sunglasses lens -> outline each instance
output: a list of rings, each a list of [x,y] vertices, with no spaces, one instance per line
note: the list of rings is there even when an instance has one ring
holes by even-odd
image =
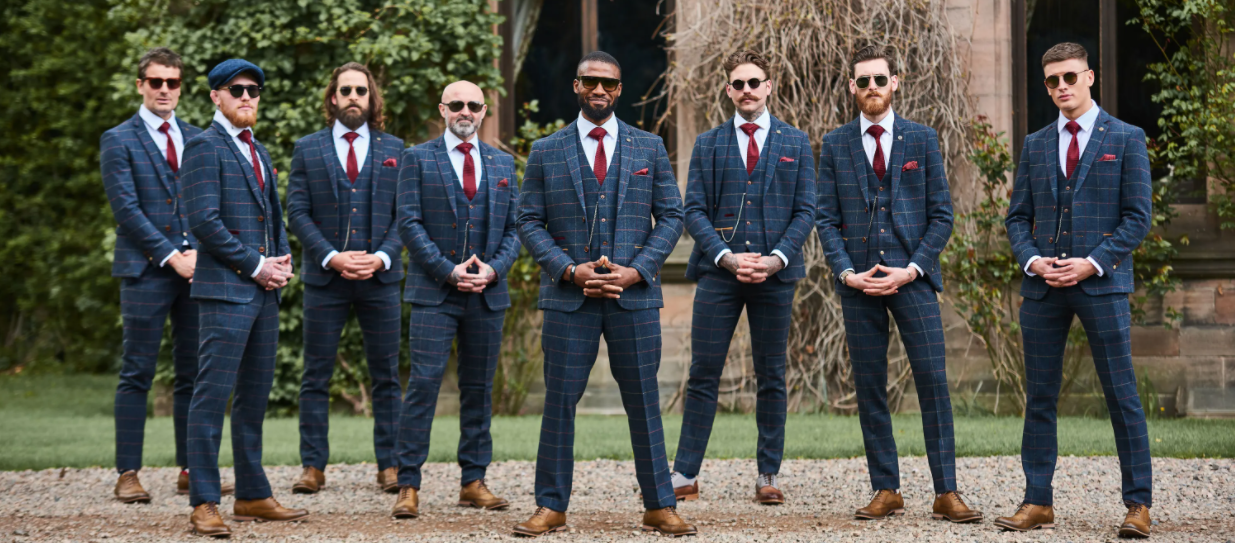
[[[594,89],[599,83],[599,79],[595,77],[588,77],[579,77],[578,79],[583,87],[586,89]]]
[[[447,104],[448,109],[452,112],[457,113],[463,109],[464,105],[463,101],[453,101]]]
[[[158,90],[162,88],[164,80],[157,78],[149,78],[146,80],[151,89]]]
[[[367,93],[367,87],[360,86],[355,88],[357,96],[364,97]]]
[[[339,88],[339,91],[342,96],[346,97],[350,96],[352,88],[348,86],[344,86]]]
[[[855,82],[856,87],[860,89],[865,89],[869,86],[870,78],[869,76],[864,76],[856,79]]]
[[[762,82],[762,81],[757,78],[752,78],[747,82],[751,90],[754,90],[759,88]]]
[[[484,107],[483,103],[472,101],[467,103],[468,109],[473,113],[480,113]]]
[[[884,75],[874,76],[875,83],[878,87],[882,88],[887,86],[889,81],[889,77]]]
[[[1064,81],[1069,85],[1073,85],[1077,83],[1078,77],[1078,73],[1068,73],[1063,76]]]
[[[606,79],[601,79],[603,86],[605,90],[610,92],[615,91],[617,87],[621,81],[614,79]]]
[[[741,91],[745,89],[746,82],[741,80],[733,80],[730,84],[735,91]]]
[[[1049,89],[1054,89],[1058,87],[1061,79],[1057,76],[1053,75],[1046,78],[1045,83]]]
[[[175,90],[180,88],[181,80],[179,79],[167,79],[166,82],[169,90]]]

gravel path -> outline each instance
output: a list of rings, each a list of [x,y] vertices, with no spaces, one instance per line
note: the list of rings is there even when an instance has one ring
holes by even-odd
[[[852,511],[865,503],[869,493],[864,459],[785,461],[780,482],[789,502],[776,508],[753,504],[754,460],[707,461],[701,481],[702,499],[680,505],[681,514],[700,528],[699,541],[1112,541],[1124,511],[1119,498],[1119,475],[1116,457],[1062,457],[1055,480],[1058,529],[1021,534],[1001,532],[990,523],[995,516],[1013,513],[1022,491],[1023,478],[1018,457],[961,458],[957,469],[959,481],[971,503],[986,511],[987,519],[978,525],[954,525],[929,519],[932,496],[927,462],[922,456],[900,459],[908,516],[882,521],[852,521]],[[279,500],[289,506],[307,508],[313,513],[308,521],[291,524],[231,524],[235,539],[250,541],[469,541],[513,539],[508,530],[533,512],[533,464],[528,462],[495,463],[489,470],[490,487],[514,504],[507,512],[487,512],[456,507],[458,467],[446,463],[426,466],[419,519],[394,522],[388,515],[395,498],[375,489],[375,465],[333,465],[327,471],[327,489],[315,496],[291,495],[289,489],[300,468],[283,466],[266,468]],[[175,469],[143,469],[143,482],[155,499],[148,505],[121,505],[110,498],[115,475],[111,469],[0,472],[0,543],[42,541],[204,541],[189,534],[187,498],[174,495]],[[1154,541],[1235,542],[1235,460],[1155,459]],[[545,541],[651,541],[652,536],[637,532],[642,510],[635,488],[633,463],[602,460],[577,463],[574,496],[568,519],[572,532],[549,535]],[[222,509],[229,517],[232,499],[225,496]]]

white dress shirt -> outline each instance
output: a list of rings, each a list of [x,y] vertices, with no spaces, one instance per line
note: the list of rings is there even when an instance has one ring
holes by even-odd
[[[876,151],[882,149],[885,168],[891,168],[890,160],[894,143],[893,137],[895,114],[890,107],[888,112],[880,122],[876,123],[869,120],[864,114],[859,117],[863,148],[868,160],[868,164],[873,168]],[[877,123],[884,131],[877,142],[873,135],[867,132],[869,128]],[[911,262],[907,265],[916,270],[919,277],[925,276],[925,272],[915,263]]]
[[[448,151],[448,156],[450,160],[460,187],[463,187],[463,172],[465,155],[456,147],[464,142],[449,130],[446,130],[443,136],[445,145]],[[473,145],[470,154],[474,163],[476,179],[478,186],[481,179],[483,179],[483,160],[482,162],[479,146],[479,139],[474,132],[472,136],[467,142]]]
[[[349,148],[354,149],[356,156],[358,172],[363,170],[366,164],[370,143],[370,132],[367,122],[353,131],[348,128],[337,119],[332,129],[332,134],[336,152],[342,168],[346,171]],[[391,264],[389,256],[383,251],[373,253],[382,260],[386,270],[390,270]],[[321,263],[322,269],[329,269],[329,263],[340,251],[332,250]],[[355,132],[359,137],[355,138],[351,145],[344,136],[351,132]]]
[[[597,125],[588,120],[580,113],[577,122],[578,135],[590,168],[594,169],[597,149],[597,140],[588,135]],[[609,119],[599,126],[606,130],[606,135],[603,139],[607,167],[612,166],[619,126],[615,115],[610,115]]]
[[[1080,156],[1082,158],[1100,112],[1098,105],[1094,102],[1089,110],[1075,121],[1081,127],[1076,135]],[[1059,150],[1058,157],[1061,171],[1067,172],[1067,153],[1072,141],[1073,135],[1066,127],[1069,121],[1061,112],[1057,122]],[[1024,269],[1025,273],[1030,277],[1037,275],[1029,270],[1033,262],[1042,257],[1035,255],[1029,259]],[[1091,257],[1085,258],[1094,266],[1099,277],[1105,275],[1102,267]]]
[[[743,166],[747,166],[747,157],[746,150],[751,139],[741,127],[748,122],[743,116],[734,114],[733,123],[736,134],[738,147]],[[754,133],[755,142],[758,152],[762,154],[771,124],[771,118],[766,108],[754,122],[758,127]],[[784,266],[788,267],[788,259],[779,249],[773,249],[772,253],[781,259]],[[729,248],[723,248],[714,261],[717,266],[725,254],[732,252]]]
[[[173,111],[170,118],[165,120],[151,111],[143,104],[139,109],[138,113],[145,125],[151,138],[159,150],[162,157],[166,160],[167,152],[167,138],[170,134],[175,147],[177,164],[182,164],[182,156],[184,145],[183,135],[178,124]],[[178,251],[173,250],[160,261],[159,266],[163,267]],[[164,134],[160,129],[164,122],[169,123],[168,134]],[[184,247],[189,245],[187,239],[183,243]]]
[[[246,130],[250,132],[255,148],[257,140],[251,128],[237,128],[228,120],[221,110],[216,109],[213,119],[213,121],[218,122],[233,139],[233,143],[240,149],[242,156],[249,158],[252,156],[249,149],[249,145],[240,139],[240,134]],[[266,256],[259,256],[259,263],[255,271],[250,277],[256,277],[261,271],[264,266]],[[251,164],[255,170],[262,167],[260,152],[256,157],[256,164]],[[263,181],[268,182],[265,170],[262,168]]]

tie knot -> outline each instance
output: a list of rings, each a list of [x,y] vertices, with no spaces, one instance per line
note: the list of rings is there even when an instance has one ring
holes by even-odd
[[[870,134],[877,139],[881,137],[885,131],[885,130],[882,126],[877,124],[873,124],[868,128],[866,132]]]
[[[455,146],[459,151],[465,155],[469,154],[473,147],[474,147],[471,143],[467,142],[463,142]]]
[[[342,137],[351,145],[360,135],[355,132],[347,132]]]
[[[754,133],[760,128],[757,124],[748,122],[740,126],[740,127],[749,137],[753,137]]]
[[[590,131],[588,136],[599,141],[603,139],[607,135],[607,131],[601,127],[595,127]]]
[[[252,138],[250,130],[246,129],[242,130],[238,136],[240,140],[246,143],[251,143]]]
[[[169,131],[171,127],[170,123],[165,121],[159,128],[159,131],[165,133],[165,134],[170,132]]]
[[[1080,125],[1075,121],[1070,121],[1064,126],[1074,137],[1081,129]]]

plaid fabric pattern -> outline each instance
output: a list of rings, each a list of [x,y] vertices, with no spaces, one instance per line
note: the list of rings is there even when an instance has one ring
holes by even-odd
[[[879,297],[869,296],[843,285],[837,287],[855,292],[841,298],[848,348],[852,364],[862,430],[872,490],[900,488],[898,460],[887,400],[887,355],[889,344],[889,311],[897,324],[911,367],[920,405],[927,456],[936,494],[956,490],[954,426],[945,370],[945,343],[938,300],[932,286],[922,281],[914,281],[900,288],[897,294]]]
[[[730,272],[717,270],[703,274],[699,279],[694,301],[691,334],[692,358],[684,408],[684,418],[673,470],[693,478],[699,473],[715,418],[719,386],[734,331],[744,308],[748,313],[753,360],[757,380],[756,421],[758,430],[757,463],[759,474],[778,474],[783,454],[787,403],[785,378],[787,342],[794,297],[795,283],[768,281],[758,284],[742,284]]]
[[[116,466],[119,473],[141,469],[148,396],[155,373],[165,324],[170,314],[173,340],[172,352],[175,375],[173,389],[173,418],[177,466],[188,466],[185,443],[187,417],[198,367],[198,303],[189,297],[190,284],[168,266],[162,269],[151,269],[140,277],[121,279],[121,310],[123,321],[123,348],[122,365],[115,397]]]
[[[1062,368],[1067,336],[1074,316],[1078,317],[1086,332],[1113,426],[1122,477],[1123,501],[1152,505],[1152,468],[1146,420],[1138,394],[1131,353],[1129,301],[1126,294],[1092,295],[1080,287],[1083,283],[1062,289],[1050,288],[1040,300],[1026,298],[1020,310],[1027,383],[1027,403],[1022,448],[1022,463],[1026,477],[1025,503],[1050,506],[1053,501],[1052,481],[1058,456],[1057,433],[1057,406],[1063,374]]]
[[[440,305],[412,305],[409,329],[411,364],[408,386],[399,422],[398,447],[399,484],[421,488],[421,468],[428,456],[432,423],[435,414],[440,386],[456,337],[458,341],[457,372],[460,395],[460,438],[457,450],[457,460],[462,470],[462,485],[484,478],[492,457],[492,438],[490,434],[492,384],[500,351],[505,310],[490,310],[482,296],[462,293],[455,290]]]
[[[220,479],[218,467],[218,455],[226,409],[231,396],[231,431],[236,483],[235,498],[239,500],[264,499],[273,495],[262,466],[262,427],[273,381],[279,329],[278,297],[275,291],[262,290],[248,303],[240,304],[208,299],[199,302],[200,324],[199,370],[189,411],[187,444],[190,475],[190,501],[192,506],[220,501]]]
[[[816,202],[813,152],[806,134],[772,116],[768,136],[762,149],[755,175],[762,175],[762,214],[763,232],[745,234],[763,236],[765,248],[780,250],[789,260],[789,265],[774,276],[778,281],[795,282],[805,277],[805,268],[800,252],[814,224]],[[685,212],[686,229],[697,243],[689,259],[686,276],[696,281],[703,272],[717,269],[714,263],[721,251],[728,247],[716,228],[745,226],[737,224],[736,210],[721,209],[736,201],[736,195],[720,198],[724,182],[736,180],[745,183],[750,179],[740,158],[746,151],[739,148],[732,119],[698,136],[691,157],[686,191]]]
[[[1090,257],[1097,261],[1104,273],[1103,277],[1093,276],[1080,283],[1081,290],[1092,295],[1134,292],[1132,253],[1151,229],[1152,185],[1144,131],[1101,111],[1077,168],[1073,175],[1071,217],[1072,250],[1078,258]],[[1032,256],[1055,256],[1059,215],[1057,176],[1059,168],[1057,126],[1053,123],[1026,138],[1018,166],[1006,224],[1012,250],[1023,270]],[[1025,277],[1020,290],[1023,297],[1042,300],[1049,288],[1041,277]],[[1104,155],[1114,155],[1114,160],[1096,160]]]
[[[140,277],[148,265],[157,266],[160,261],[187,241],[193,246],[197,245],[196,239],[188,230],[178,176],[168,165],[166,158],[151,138],[140,115],[135,114],[132,118],[105,132],[100,139],[100,161],[104,186],[117,226],[112,272],[113,277]],[[188,124],[177,118],[178,126],[186,142],[201,132],[200,128]]]
[[[462,190],[453,170],[443,137],[404,150],[399,174],[397,223],[399,235],[408,249],[410,262],[403,301],[423,305],[439,305],[453,289],[446,281],[457,262],[459,222],[455,192]],[[520,252],[519,240],[514,228],[519,190],[512,156],[480,141],[483,173],[487,179],[487,199],[489,212],[487,242],[484,253],[491,256],[487,262],[499,276],[499,282],[485,289],[483,297],[491,310],[505,309],[511,305],[505,277]]]
[[[546,392],[535,478],[536,505],[563,512],[567,511],[572,490],[574,430],[576,407],[586,388],[588,377],[597,357],[600,338],[604,336],[608,349],[610,367],[619,389],[630,427],[637,479],[646,509],[656,509],[676,505],[666,454],[660,411],[657,377],[661,351],[660,314],[656,309],[625,310],[616,300],[587,298],[576,312],[545,310],[542,343]]]
[[[585,250],[589,239],[590,211],[586,207],[578,145],[577,123],[571,123],[560,131],[534,143],[526,167],[517,221],[519,236],[542,269],[538,304],[540,308],[566,312],[575,311],[584,304],[583,290],[560,280],[569,266],[594,260]],[[611,243],[614,263],[637,268],[644,280],[624,291],[617,304],[628,310],[664,307],[658,273],[682,234],[682,201],[663,142],[658,136],[636,129],[619,120],[618,140],[620,159],[617,212]]]
[[[386,283],[376,276],[366,281],[335,280],[324,286],[306,285],[304,295],[304,369],[299,397],[300,447],[302,465],[324,470],[329,460],[329,383],[334,371],[341,332],[353,308],[363,333],[367,365],[372,384],[372,401],[374,424],[374,447],[379,470],[393,466],[401,390],[398,378],[399,345],[401,326],[401,309],[398,283]]]
[[[213,122],[212,127],[185,143],[182,170],[189,226],[201,244],[192,289],[193,298],[219,300],[237,303],[247,303],[263,290],[252,279],[262,256],[275,257],[290,254],[278,193],[269,155],[262,144],[254,141],[262,163],[266,192],[262,193],[256,179],[248,150],[241,151],[221,125]]]
[[[346,174],[342,172],[333,140],[333,130],[329,127],[301,139],[295,144],[288,189],[288,229],[302,241],[303,248],[301,277],[307,285],[324,286],[340,274],[336,270],[323,268],[321,264],[331,251],[344,251],[343,242],[348,222],[347,208],[340,212],[340,185],[348,186]],[[404,148],[403,140],[370,127],[370,149],[360,175],[371,174],[370,195],[370,231],[373,237],[366,239],[368,253],[383,251],[391,258],[390,270],[380,271],[373,276],[383,283],[396,283],[405,276],[401,259],[403,245],[396,228],[391,227],[395,217],[399,168],[385,165],[386,160],[399,160]]]
[[[937,291],[943,291],[938,256],[952,234],[953,212],[943,159],[935,130],[896,115],[893,131],[895,138],[888,163],[888,173],[891,177],[892,226],[896,237],[910,256],[910,260],[925,272],[925,280]],[[862,273],[861,264],[867,263],[871,220],[876,194],[871,193],[874,175],[862,146],[860,120],[855,120],[824,136],[818,166],[818,182],[817,227],[826,259],[833,273],[837,275],[848,268]],[[904,165],[917,161],[919,168],[903,171]],[[838,288],[842,295],[853,295],[854,291]]]

